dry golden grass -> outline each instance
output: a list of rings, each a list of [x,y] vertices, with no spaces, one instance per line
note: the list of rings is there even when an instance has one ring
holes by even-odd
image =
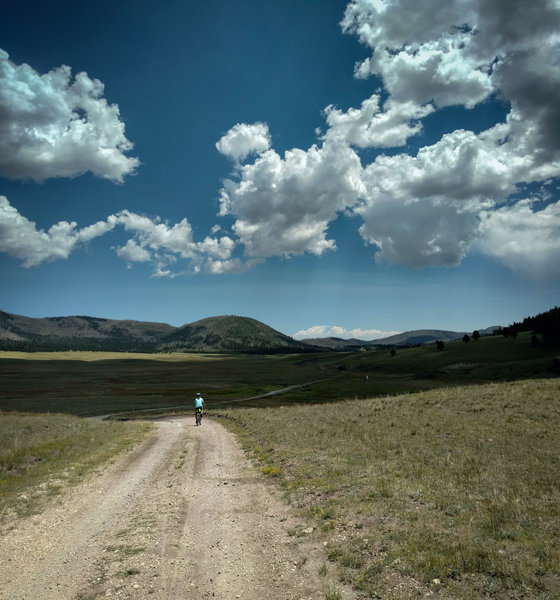
[[[291,501],[315,517],[328,541],[330,559],[339,566],[341,580],[352,584],[367,597],[409,599],[432,593],[434,597],[470,600],[487,597],[505,600],[516,598],[547,600],[560,596],[560,549],[558,535],[560,520],[560,379],[550,379],[435,390],[424,393],[323,405],[229,411],[245,443],[284,486]]]
[[[99,465],[109,460],[117,454],[136,444],[152,429],[147,423],[120,423],[78,418],[66,415],[37,415],[0,412],[0,524],[11,514],[28,515],[40,510],[43,502],[46,498],[79,481]]]
[[[16,359],[33,361],[36,360],[60,360],[83,361],[88,362],[106,360],[144,360],[168,362],[200,361],[227,358],[228,355],[210,354],[184,353],[177,352],[171,353],[150,353],[112,352],[80,351],[50,352],[31,352],[9,351],[0,351],[0,359]]]

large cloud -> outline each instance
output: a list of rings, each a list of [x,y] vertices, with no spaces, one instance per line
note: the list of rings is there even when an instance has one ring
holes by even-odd
[[[361,166],[358,156],[342,139],[336,138],[326,140],[321,147],[313,146],[307,151],[295,149],[286,152],[284,158],[272,150],[265,151],[254,163],[243,165],[239,171],[239,181],[226,180],[221,195],[221,215],[232,214],[236,220],[233,228],[250,257],[289,256],[306,252],[321,255],[324,251],[335,247],[334,241],[327,239],[326,232],[329,222],[335,219],[337,214],[355,203],[358,196],[364,189],[361,179]]]
[[[381,78],[392,102],[412,102],[418,107],[432,103],[438,108],[456,104],[471,108],[495,95],[512,106],[505,135],[518,144],[517,153],[540,150],[542,162],[557,161],[560,147],[560,40],[560,3],[556,0],[536,0],[530,3],[523,0],[466,0],[462,2],[433,1],[429,9],[415,0],[387,0],[383,2],[367,0],[354,0],[348,5],[342,25],[344,31],[356,33],[361,41],[373,49],[373,55],[357,67],[356,75],[366,77],[374,74]]]
[[[557,44],[557,33],[560,28],[560,12],[557,0],[536,0],[530,3],[523,0],[467,0],[452,2],[445,0],[432,0],[428,11],[426,5],[415,0],[354,0],[348,5],[342,25],[344,31],[357,34],[363,43],[375,50],[372,56],[356,66],[356,74],[362,78],[374,74],[381,77],[389,93],[396,99],[414,100],[419,103],[434,101],[438,106],[460,103],[470,108],[497,90],[492,79],[493,68],[520,53],[531,52],[550,41]]]
[[[356,33],[362,42],[374,49],[373,56],[357,66],[356,76],[378,75],[390,96],[386,103],[408,101],[419,110],[428,106],[461,105],[468,109],[496,95],[511,106],[506,121],[478,134],[458,129],[445,135],[436,144],[419,149],[417,155],[380,156],[363,170],[367,192],[354,210],[364,221],[360,231],[365,240],[379,248],[375,259],[419,267],[427,265],[457,266],[473,244],[502,259],[509,267],[531,272],[527,265],[541,260],[550,267],[549,255],[556,255],[556,246],[551,235],[541,235],[538,258],[522,259],[521,247],[528,251],[527,244],[503,244],[500,252],[495,239],[515,234],[516,228],[508,226],[514,219],[526,219],[524,238],[546,225],[551,232],[558,224],[550,209],[535,213],[525,204],[515,205],[512,195],[520,183],[539,183],[560,175],[560,128],[560,3],[546,0],[529,3],[515,0],[450,2],[436,0],[427,12],[424,5],[412,0],[354,1],[349,4],[342,24],[345,31]],[[364,104],[360,113],[349,111],[342,122],[339,112],[330,124],[355,145],[364,145]],[[369,128],[374,129],[380,114],[371,111]],[[503,226],[505,233],[497,237],[496,226]],[[362,127],[357,136],[355,131],[357,123]]]
[[[420,149],[416,157],[404,154],[389,157],[381,156],[365,169],[364,178],[368,191],[363,200],[354,210],[365,221],[360,230],[364,239],[380,248],[375,259],[413,266],[457,266],[467,253],[471,245],[482,233],[478,226],[480,218],[515,192],[517,183],[539,181],[558,172],[559,163],[542,163],[539,152],[518,153],[516,143],[502,140],[507,126],[498,126],[480,135],[461,130],[445,135],[437,144]]]
[[[481,233],[480,246],[486,253],[499,259],[511,268],[522,271],[533,278],[542,279],[560,279],[560,201],[543,207],[542,201],[534,199],[525,199],[512,206],[505,206],[496,211],[487,213],[482,216],[480,227]]]
[[[382,78],[389,95],[398,100],[410,100],[420,104],[432,102],[441,107],[453,104],[464,104],[471,107],[490,95],[493,90],[486,72],[492,63],[492,58],[470,56],[464,50],[473,37],[473,30],[463,25],[472,23],[476,16],[474,2],[448,2],[437,0],[431,4],[429,10],[421,3],[410,0],[399,0],[384,2],[369,2],[365,0],[356,0],[348,5],[342,25],[344,30],[358,35],[361,41],[376,51],[356,68],[356,76],[363,77],[377,75]]]
[[[7,53],[0,49],[0,174],[13,179],[31,179],[38,182],[55,177],[74,177],[89,171],[100,177],[121,183],[124,176],[134,172],[139,163],[138,159],[129,157],[124,154],[132,149],[132,144],[125,136],[123,123],[120,119],[118,106],[108,104],[103,96],[104,86],[99,80],[90,78],[84,71],[72,78],[70,67],[62,65],[41,76],[27,64],[17,65],[10,61]]]

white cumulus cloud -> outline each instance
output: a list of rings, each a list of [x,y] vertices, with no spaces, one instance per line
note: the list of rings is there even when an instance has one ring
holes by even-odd
[[[128,262],[147,262],[151,261],[152,257],[151,253],[146,248],[141,246],[133,239],[129,239],[124,246],[117,248],[117,255],[122,259]]]
[[[304,340],[314,338],[334,337],[344,339],[348,339],[353,338],[368,341],[385,338],[402,332],[394,331],[384,331],[376,329],[365,329],[357,328],[349,330],[345,327],[333,325],[320,325],[318,326],[313,326],[304,330],[301,330],[291,335],[295,339]]]
[[[169,268],[181,259],[188,260],[191,272],[197,273],[203,271],[214,274],[242,271],[246,266],[240,260],[231,257],[237,243],[228,236],[214,237],[208,236],[201,242],[194,242],[192,228],[187,219],[183,219],[178,223],[171,226],[157,218],[151,218],[128,211],[122,211],[116,215],[116,222],[121,225],[135,236],[117,251],[118,256],[130,262],[153,262],[155,266],[154,277],[174,277],[190,271],[185,269],[177,271]]]
[[[342,135],[349,144],[362,148],[373,147],[396,147],[404,145],[409,137],[416,135],[422,131],[421,119],[435,110],[431,105],[420,106],[412,102],[396,102],[391,99],[387,100],[382,110],[380,106],[380,94],[375,94],[361,104],[360,109],[351,108],[345,114],[331,105],[325,109],[326,120],[329,127],[325,138]]]
[[[221,215],[232,214],[236,219],[233,229],[250,257],[263,258],[274,256],[288,256],[308,252],[318,255],[335,247],[334,241],[327,239],[326,234],[329,222],[335,219],[338,213],[353,205],[362,189],[360,160],[353,150],[340,138],[326,140],[321,147],[313,146],[307,151],[293,149],[286,152],[284,158],[272,150],[265,151],[254,163],[244,165],[239,169],[239,181],[225,180],[221,195]]]
[[[554,231],[553,208],[533,213],[524,202],[517,206],[513,194],[521,183],[543,183],[560,175],[560,3],[550,0],[540,0],[530,3],[514,0],[448,2],[435,0],[428,9],[414,0],[354,0],[348,5],[342,25],[344,31],[356,34],[374,53],[355,68],[357,77],[379,76],[389,96],[384,107],[407,102],[418,110],[456,105],[469,109],[496,96],[510,106],[506,121],[478,134],[460,129],[445,134],[438,143],[418,149],[417,154],[381,155],[363,169],[363,180],[368,190],[352,210],[364,220],[359,232],[367,242],[377,246],[376,260],[413,266],[457,266],[474,244],[500,259],[511,268],[534,273],[526,264],[540,261],[549,266],[556,247],[552,235],[541,236],[541,248],[533,260],[523,259],[521,252],[512,250],[523,246],[512,240],[499,249],[495,238],[515,234],[516,229],[509,226],[513,220],[525,218],[524,235],[536,234],[545,223]],[[342,131],[352,144],[366,146],[368,128],[375,132],[376,122],[382,115],[370,98],[359,110],[326,113],[333,131]],[[411,119],[412,131],[403,130],[403,139],[422,124]],[[550,276],[558,275],[556,269],[548,269]],[[492,225],[504,227],[500,235]]]
[[[52,226],[46,231],[37,229],[36,224],[23,216],[11,205],[5,196],[0,196],[0,251],[8,254],[22,261],[23,267],[33,267],[45,262],[68,258],[75,248],[88,242],[110,231],[115,226],[115,219],[110,219],[105,222],[100,222],[79,230],[76,223],[62,221]]]
[[[172,227],[156,218],[152,219],[148,217],[134,213],[128,210],[124,210],[116,215],[117,222],[123,226],[125,230],[133,232],[138,247],[154,251],[168,251],[183,258],[192,258],[196,253],[196,245],[193,241],[192,228],[186,217]]]
[[[318,255],[336,248],[336,241],[328,236],[329,225],[342,213],[361,217],[360,235],[375,248],[376,260],[416,267],[459,265],[474,245],[503,260],[509,267],[527,271],[518,253],[497,253],[487,223],[501,223],[505,212],[511,217],[519,185],[542,184],[560,174],[560,3],[552,0],[483,2],[479,0],[452,1],[434,0],[429,10],[416,0],[352,0],[341,24],[344,32],[355,34],[373,53],[356,67],[356,77],[378,76],[383,88],[363,101],[360,107],[343,110],[331,105],[325,108],[326,131],[319,134],[322,145],[287,151],[283,158],[270,147],[269,129],[262,125],[237,125],[218,142],[218,149],[238,163],[235,173],[222,187],[220,214],[234,217],[233,229],[249,257],[289,256],[310,252]],[[458,127],[443,135],[441,139],[412,153],[407,144],[422,131],[424,118],[451,105],[473,110],[481,103],[498,99],[509,112],[505,120],[479,133]],[[388,155],[381,153],[368,164],[363,164],[358,150],[405,147],[406,153]],[[546,212],[528,219],[527,232],[541,224]],[[549,235],[541,242],[554,253],[554,243]],[[238,165],[252,153],[258,154],[253,161]],[[514,214],[528,216],[522,203]]]
[[[237,163],[243,162],[250,154],[260,154],[269,149],[271,141],[267,124],[258,122],[253,124],[240,123],[231,128],[216,144],[218,151],[222,154],[228,157]]]
[[[364,219],[359,233],[369,242],[379,248],[375,259],[412,266],[456,266],[461,262],[472,244],[481,234],[478,226],[481,215],[501,203],[516,190],[516,182],[539,180],[543,174],[542,167],[534,156],[516,154],[507,142],[500,144],[501,126],[478,136],[469,131],[459,130],[446,135],[436,144],[420,149],[415,157],[406,154],[379,157],[364,170],[364,181],[368,191],[353,211]]]
[[[213,274],[238,273],[246,270],[246,265],[238,258],[227,260],[216,260],[210,257],[205,261],[204,268],[205,272]]]
[[[123,246],[115,248],[117,256],[127,262],[129,266],[133,263],[152,263],[154,277],[174,277],[189,272],[194,273],[202,271],[215,274],[237,272],[251,267],[255,261],[244,261],[231,257],[237,244],[228,236],[214,237],[208,236],[201,242],[194,242],[191,224],[185,219],[171,226],[157,217],[151,218],[126,210],[108,216],[106,220],[81,228],[74,222],[60,221],[45,231],[37,228],[36,224],[22,215],[13,207],[5,196],[0,196],[0,251],[20,260],[23,267],[35,267],[44,262],[67,258],[78,248],[118,227],[133,235]]]
[[[133,173],[139,164],[139,159],[125,156],[132,148],[132,143],[125,137],[124,128],[117,105],[108,103],[104,96],[104,85],[97,79],[92,79],[84,72],[80,72],[73,79],[70,67],[61,66],[41,75],[27,64],[17,65],[10,61],[7,53],[0,49],[0,174],[13,179],[31,179],[38,182],[55,177],[75,177],[89,171],[98,176],[122,183],[124,175]]]
[[[519,270],[536,279],[560,278],[560,201],[543,206],[541,200],[525,199],[511,206],[505,206],[495,211],[484,214],[480,223],[481,237],[480,246],[486,253],[499,259],[513,269]]]
[[[21,259],[25,267],[68,256],[75,248],[119,225],[131,238],[116,252],[129,263],[151,262],[155,276],[177,276],[186,260],[192,272],[229,273],[242,271],[270,257],[309,254],[321,255],[338,247],[328,228],[341,215],[358,216],[360,236],[374,248],[376,260],[415,267],[459,265],[473,247],[498,259],[512,269],[534,275],[558,277],[558,197],[537,200],[539,189],[560,177],[560,2],[556,0],[460,0],[432,0],[429,10],[418,0],[351,0],[341,23],[343,31],[355,35],[371,51],[369,57],[356,66],[356,77],[376,77],[376,91],[355,108],[325,107],[326,128],[309,149],[292,148],[281,155],[272,146],[268,126],[263,122],[235,124],[216,144],[218,151],[234,162],[233,175],[222,183],[219,216],[234,220],[228,236],[218,224],[202,242],[193,239],[193,228],[186,218],[175,224],[124,210],[82,230],[74,223],[61,222],[42,232],[3,199],[0,208],[0,250]],[[42,76],[27,65],[16,65],[0,50],[0,173],[15,178],[73,177],[86,171],[120,182],[139,162],[124,155],[131,149],[116,107],[103,99],[103,84],[81,72],[73,80],[69,67],[59,67]],[[411,146],[438,112],[457,117],[499,100],[506,117],[478,133],[454,124],[440,139],[417,149]],[[519,191],[529,184],[535,196],[519,200]]]

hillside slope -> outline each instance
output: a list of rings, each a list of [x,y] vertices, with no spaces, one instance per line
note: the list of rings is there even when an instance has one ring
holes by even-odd
[[[437,340],[450,341],[461,339],[466,333],[470,336],[471,332],[460,332],[444,330],[425,330],[423,329],[404,332],[399,334],[376,340],[375,343],[386,345],[390,344],[399,345],[409,345],[422,344],[434,342]]]
[[[398,345],[409,346],[420,344],[432,343],[437,340],[450,341],[461,339],[468,332],[460,332],[444,330],[413,330],[383,338],[372,340],[363,340],[354,338],[344,339],[333,337],[304,339],[305,342],[319,347],[339,351],[350,351],[361,347],[376,346]],[[480,334],[485,334],[481,330]]]
[[[321,348],[336,351],[351,351],[364,346],[372,345],[375,342],[369,342],[353,338],[346,339],[334,337],[328,337],[324,338],[305,338],[303,341],[308,344]]]
[[[160,352],[178,351],[191,352],[225,352],[258,353],[299,352],[314,349],[308,344],[297,341],[256,320],[247,317],[227,316],[211,317],[177,328],[167,324],[124,320],[114,320],[82,316],[34,318],[12,314],[0,311],[0,350],[53,351],[78,350]]]
[[[312,349],[309,345],[295,340],[252,318],[232,316],[219,316],[204,319],[181,327],[165,337],[158,349],[166,351],[198,351],[261,353],[304,351]]]
[[[6,349],[77,350],[133,350],[148,350],[158,341],[175,329],[169,324],[128,320],[115,320],[85,316],[34,318],[12,314],[0,311],[0,348]]]

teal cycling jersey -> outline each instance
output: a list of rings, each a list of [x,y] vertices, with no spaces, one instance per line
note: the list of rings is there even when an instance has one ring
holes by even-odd
[[[202,408],[204,402],[202,398],[196,398],[194,402],[195,402],[195,408]]]

